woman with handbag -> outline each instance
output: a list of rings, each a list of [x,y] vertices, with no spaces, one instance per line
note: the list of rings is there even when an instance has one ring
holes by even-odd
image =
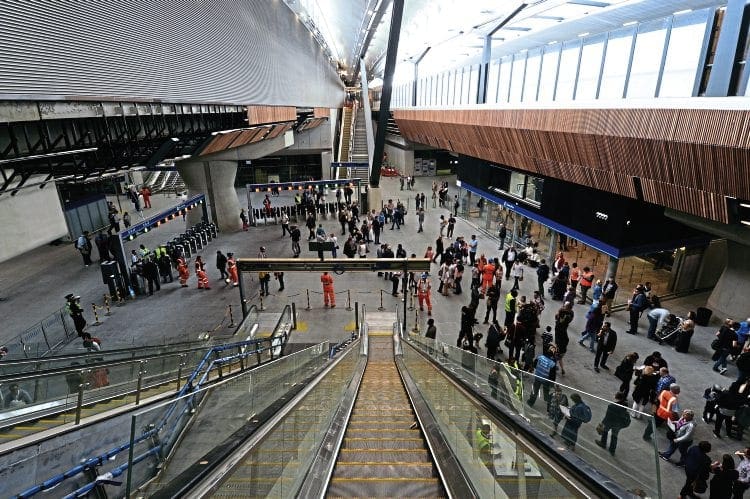
[[[653,367],[646,365],[639,376],[638,374],[635,383],[635,387],[632,394],[633,402],[632,407],[633,411],[647,412],[646,407],[650,405],[655,398],[655,391],[656,385],[659,379],[659,374],[654,371]],[[637,413],[632,414],[634,419],[640,419],[641,415]]]

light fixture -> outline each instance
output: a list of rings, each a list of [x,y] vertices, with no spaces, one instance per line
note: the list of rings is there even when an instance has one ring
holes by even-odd
[[[624,28],[625,27],[634,25],[638,23],[638,21],[629,21],[624,23],[623,24]]]
[[[546,44],[548,45],[553,45],[559,42],[555,41],[551,41]]]
[[[679,15],[688,13],[692,12],[692,9],[685,9],[683,10],[677,11],[672,14],[674,15]]]
[[[587,32],[583,32],[585,33],[581,33],[576,36],[580,37],[584,37],[589,35],[591,33]]]
[[[143,231],[145,233],[147,233],[149,230],[148,226],[147,228],[146,226]]]

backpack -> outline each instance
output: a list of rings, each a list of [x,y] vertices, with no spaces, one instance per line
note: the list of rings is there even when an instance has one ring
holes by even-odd
[[[587,423],[591,421],[592,417],[592,413],[590,407],[584,404],[581,404],[581,411],[580,418],[579,418],[582,422]]]
[[[522,306],[518,314],[518,321],[524,324],[532,324],[536,323],[537,319],[537,315],[534,309],[534,307],[529,304],[525,304],[527,305]]]

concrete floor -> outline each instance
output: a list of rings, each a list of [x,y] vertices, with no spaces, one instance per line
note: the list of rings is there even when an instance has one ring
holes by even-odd
[[[105,349],[114,345],[168,342],[193,339],[207,330],[227,331],[226,305],[233,304],[236,322],[239,315],[239,291],[220,282],[214,264],[216,250],[233,252],[240,257],[255,257],[262,244],[270,256],[292,256],[291,240],[281,236],[281,226],[257,226],[244,233],[222,234],[200,252],[208,263],[211,291],[198,291],[191,266],[190,288],[182,288],[176,283],[164,285],[153,297],[139,298],[113,310],[110,317],[101,317],[102,326],[88,326],[91,333],[103,339]],[[101,302],[106,291],[97,264],[85,269],[80,256],[71,244],[38,248],[27,255],[0,264],[0,295],[7,299],[0,303],[0,313],[4,319],[0,341],[7,341],[35,322],[64,305],[64,296],[70,292],[81,294],[89,323],[93,322],[89,306],[92,301]],[[335,276],[336,309],[324,309],[318,273],[286,273],[285,291],[279,292],[277,282],[271,281],[271,295],[262,303],[267,312],[280,312],[286,304],[296,303],[299,327],[291,336],[292,342],[311,343],[328,340],[336,342],[346,338],[354,327],[354,312],[346,310],[348,297],[374,311],[380,306],[381,290],[384,307],[394,311],[398,300],[390,295],[390,283],[371,274],[351,273]],[[714,317],[710,327],[697,327],[690,354],[677,353],[669,346],[658,346],[645,338],[646,318],[641,319],[641,335],[627,335],[627,312],[617,312],[610,318],[614,328],[619,334],[615,353],[609,363],[613,370],[626,353],[636,351],[643,358],[654,350],[660,350],[682,388],[681,407],[694,409],[699,419],[703,406],[702,391],[712,383],[727,386],[737,377],[736,369],[732,364],[724,377],[711,370],[709,346],[721,318]],[[586,307],[575,305],[576,318],[570,328],[571,342],[565,361],[566,375],[557,379],[565,384],[610,400],[620,383],[611,373],[596,374],[593,370],[593,354],[575,344],[577,332],[583,330]],[[431,208],[431,178],[417,178],[416,191],[427,195],[425,232],[418,235],[413,202],[401,230],[385,229],[380,240],[394,246],[402,242],[408,254],[423,255],[427,245],[433,245],[438,233],[438,217],[448,210]],[[442,297],[433,291],[433,314],[438,330],[437,339],[454,345],[458,333],[460,307],[469,301],[468,295]],[[130,242],[125,252],[143,242],[150,248],[184,230],[183,221],[175,220]],[[643,423],[635,421],[628,429],[633,438],[621,436],[617,459],[631,459],[649,448],[639,437]],[[712,458],[744,448],[745,443],[726,439],[719,440],[711,435],[713,427],[699,422],[695,441],[706,439],[713,443]],[[660,461],[664,496],[676,496],[684,480],[683,470]],[[708,295],[701,294],[665,302],[664,306],[680,316],[704,304]],[[382,178],[383,199],[413,198],[415,191],[399,191],[398,179]],[[244,281],[250,302],[260,306],[257,276],[247,275]],[[496,242],[480,235],[479,253],[500,257]],[[559,303],[548,300],[541,326],[551,325]],[[153,211],[175,204],[175,197],[153,196]],[[454,235],[469,238],[475,229],[459,219]],[[341,235],[335,216],[321,222],[327,231]],[[535,276],[521,282],[522,294],[531,295],[536,283]],[[667,442],[662,433],[659,437],[659,449],[665,450]],[[247,205],[245,192],[239,189],[240,205]],[[419,318],[422,332],[427,317],[422,314]],[[309,251],[303,246],[303,256],[315,257]],[[413,325],[414,315],[410,312],[408,328]],[[503,294],[509,290],[508,282],[503,282]],[[484,302],[480,302],[479,316],[484,313]],[[311,309],[306,311],[308,291]],[[285,198],[272,198],[275,205]],[[437,269],[433,267],[435,290]],[[80,348],[78,340],[70,348]]]

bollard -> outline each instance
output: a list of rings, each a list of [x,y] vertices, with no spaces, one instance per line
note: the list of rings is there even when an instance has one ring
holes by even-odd
[[[412,327],[412,332],[418,335],[420,331],[419,328],[419,311],[417,310],[415,310],[415,323],[413,329]]]
[[[292,321],[293,321],[292,326],[292,330],[296,330],[297,328],[297,319],[296,304],[297,303],[293,302],[291,303]]]
[[[262,311],[264,311],[265,310],[263,302],[263,294],[261,294],[259,295],[260,305],[259,310]]]
[[[95,303],[92,303],[93,314],[95,319],[94,326],[98,326],[102,323],[99,320],[98,314],[97,311],[97,305],[96,307]]]
[[[410,303],[408,309],[410,311],[414,310],[415,309],[414,302],[414,294],[410,293]]]
[[[307,302],[307,306],[305,310],[311,310],[310,301],[310,296],[309,289],[307,289],[306,292]]]
[[[104,306],[106,310],[105,316],[109,316],[111,315],[110,304],[110,298],[108,294],[104,294]]]
[[[347,311],[351,311],[352,310],[351,303],[351,299],[350,290],[347,290],[347,304],[346,309]]]
[[[229,310],[230,324],[227,326],[231,328],[236,326],[236,324],[234,322],[233,315],[232,306],[230,303],[228,306]]]
[[[384,306],[383,305],[383,291],[381,288],[380,293],[380,305],[378,308],[379,311],[384,311],[386,310]]]

